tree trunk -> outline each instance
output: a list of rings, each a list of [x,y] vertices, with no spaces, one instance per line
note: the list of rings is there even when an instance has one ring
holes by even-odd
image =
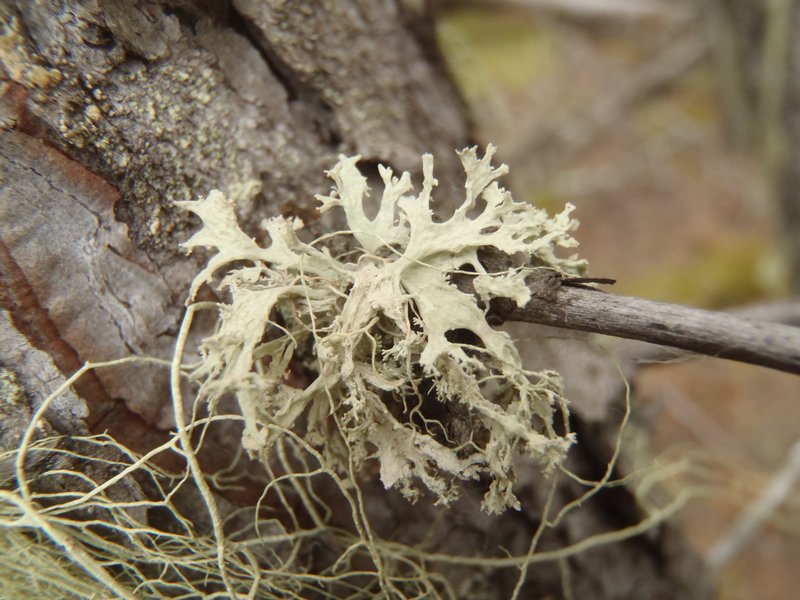
[[[783,49],[786,54],[786,85],[785,98],[779,98],[784,103],[777,107],[778,113],[776,129],[781,130],[780,122],[788,125],[785,129],[787,139],[783,147],[781,171],[777,185],[777,193],[782,226],[788,258],[792,289],[795,296],[800,296],[800,166],[796,158],[800,152],[800,42],[797,38],[796,32],[800,22],[800,5],[796,3],[788,3],[789,13],[786,17],[786,25],[792,33],[785,41],[788,48]],[[779,14],[778,19],[784,17]]]
[[[240,220],[254,237],[263,218],[281,213],[300,216],[316,235],[332,225],[316,215],[314,195],[328,190],[324,173],[340,154],[360,154],[368,171],[383,163],[419,176],[419,156],[426,151],[436,155],[440,195],[459,202],[461,169],[453,150],[467,146],[470,136],[465,114],[436,48],[431,16],[421,3],[398,1],[329,2],[306,5],[268,0],[186,1],[170,0],[5,1],[1,3],[0,77],[0,278],[3,318],[0,322],[0,360],[7,400],[15,389],[29,400],[15,404],[0,427],[5,450],[16,444],[31,410],[86,361],[102,361],[133,355],[170,357],[188,286],[203,257],[186,257],[178,248],[198,226],[194,218],[174,206],[174,201],[193,199],[219,188],[236,201]],[[522,597],[561,597],[567,571],[575,598],[703,598],[709,595],[708,577],[671,525],[663,524],[638,537],[530,567]],[[528,464],[519,480],[523,511],[494,518],[480,513],[478,485],[450,510],[435,508],[426,497],[413,506],[375,481],[362,482],[376,532],[405,543],[424,543],[430,552],[503,556],[499,548],[523,555],[542,515],[547,485]],[[136,452],[144,452],[163,441],[173,423],[166,369],[136,364],[87,373],[47,414],[49,426],[65,434],[107,431]],[[580,436],[569,466],[584,478],[600,478],[611,454],[622,398],[597,398],[602,381],[580,390],[575,386],[574,427]],[[627,489],[606,489],[544,536],[541,549],[551,550],[639,522],[645,515]],[[519,573],[514,564],[484,568],[433,562],[428,566],[448,574],[459,597],[507,598]],[[553,358],[540,349],[534,359],[586,383],[592,369]],[[561,506],[582,492],[575,483],[561,483],[554,502]],[[226,498],[234,505],[258,499],[260,488]],[[237,440],[216,441],[219,454],[231,453]],[[205,458],[212,466],[225,464],[211,452]],[[573,351],[588,353],[579,338]]]
[[[712,0],[701,4],[705,10],[721,101],[732,138],[740,145],[754,150],[763,164],[769,198],[773,202],[785,257],[791,291],[795,295],[800,294],[800,168],[795,158],[800,150],[800,43],[795,33],[800,22],[800,4],[791,0],[773,0],[763,3],[755,3],[744,0]]]

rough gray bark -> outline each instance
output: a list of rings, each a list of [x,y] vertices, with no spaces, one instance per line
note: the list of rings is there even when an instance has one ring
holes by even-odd
[[[430,18],[409,2],[328,2],[309,7],[276,1],[96,0],[36,3],[0,1],[3,43],[0,47],[0,259],[0,286],[4,317],[0,327],[0,364],[35,404],[86,360],[105,360],[132,354],[169,355],[188,282],[200,259],[185,257],[178,249],[197,224],[171,204],[221,189],[237,200],[240,218],[256,236],[260,219],[279,212],[301,216],[317,234],[325,230],[314,209],[313,195],[328,188],[322,171],[332,166],[338,153],[361,154],[367,167],[380,163],[416,172],[420,153],[434,152],[441,192],[459,198],[460,167],[452,149],[466,146],[470,135],[461,107],[433,45]],[[521,554],[541,515],[545,489],[531,465],[520,484],[526,510],[494,520],[479,514],[477,487],[454,510],[433,509],[424,499],[416,508],[374,482],[364,483],[378,531],[408,541],[426,539],[435,550],[468,553],[499,545]],[[707,598],[709,583],[671,526],[663,526],[635,539],[589,552],[570,560],[576,597]],[[139,452],[162,440],[170,424],[165,377],[138,369],[102,372],[85,378],[62,403],[62,415],[47,415],[55,428],[65,432],[109,430]],[[547,548],[635,522],[643,515],[628,491],[606,490],[542,542]],[[578,407],[575,422],[581,441],[570,461],[583,477],[597,477],[608,459],[618,410],[581,413]],[[465,597],[506,597],[515,578],[514,568],[493,572],[462,570],[457,589]],[[561,575],[557,564],[543,563],[530,573],[523,597],[561,596]],[[559,487],[558,502],[565,503],[579,492],[573,483]],[[256,488],[229,501],[250,502],[262,491]],[[619,408],[620,398],[609,398],[603,405]],[[569,365],[550,364],[569,375]]]

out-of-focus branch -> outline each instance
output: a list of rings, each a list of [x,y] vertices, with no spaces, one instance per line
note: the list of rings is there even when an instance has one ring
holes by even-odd
[[[716,569],[720,569],[739,553],[754,537],[765,520],[770,517],[792,492],[800,478],[800,440],[792,446],[785,464],[757,499],[745,510],[737,521],[723,534],[709,551],[706,557],[709,564]]]
[[[726,122],[735,143],[745,145],[752,141],[755,126],[753,113],[747,94],[746,61],[737,45],[737,32],[730,8],[724,0],[709,0],[697,3],[701,10],[702,18],[706,26],[706,36],[709,41],[714,72],[720,95],[720,101],[726,118]]]
[[[589,146],[605,132],[626,118],[632,108],[684,76],[702,60],[708,49],[707,41],[691,32],[674,41],[655,58],[638,69],[628,77],[609,86],[612,91],[600,98],[582,115],[572,115],[550,122],[541,128],[521,136],[522,142],[506,151],[511,157],[545,156],[556,151],[561,158],[573,156]]]
[[[675,347],[701,354],[759,365],[800,375],[800,327],[750,320],[733,315],[643,299],[616,295],[589,288],[568,286],[557,273],[543,270],[534,272],[528,279],[534,295],[528,304],[521,308],[509,299],[494,299],[490,308],[490,317],[508,321],[520,321],[603,334]]]
[[[727,310],[725,312],[738,317],[754,320],[778,323],[800,327],[800,298],[793,300],[787,300],[756,304],[738,308]]]
[[[498,5],[502,7],[535,11],[545,11],[575,18],[588,19],[617,19],[624,18],[673,17],[681,12],[681,8],[663,0],[452,0],[445,4],[456,5],[484,5],[496,9]]]

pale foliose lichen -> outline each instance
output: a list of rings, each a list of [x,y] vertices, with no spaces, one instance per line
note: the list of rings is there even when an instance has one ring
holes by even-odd
[[[580,273],[586,264],[575,257],[559,258],[555,250],[577,245],[571,234],[578,222],[570,218],[571,205],[554,217],[528,204],[516,202],[496,181],[508,167],[491,167],[492,145],[480,160],[474,148],[459,152],[466,174],[466,199],[446,221],[435,222],[430,206],[436,182],[431,155],[422,156],[424,178],[421,191],[415,195],[409,173],[395,178],[390,168],[379,168],[384,187],[377,216],[371,219],[364,212],[368,181],[357,169],[358,158],[342,158],[328,174],[335,184],[329,196],[319,196],[321,212],[341,207],[348,221],[348,234],[355,239],[354,251],[333,257],[321,240],[305,244],[295,233],[304,226],[298,219],[275,217],[262,223],[270,244],[261,247],[238,227],[232,203],[216,190],[200,201],[178,203],[201,217],[204,227],[184,245],[190,249],[203,245],[217,251],[191,285],[191,300],[203,284],[212,283],[228,300],[220,304],[216,331],[201,343],[202,360],[193,375],[200,384],[199,397],[213,405],[225,394],[237,397],[245,422],[243,444],[250,453],[265,458],[274,441],[288,429],[297,432],[340,472],[360,472],[377,463],[384,486],[397,488],[412,500],[426,487],[444,504],[458,497],[457,481],[487,477],[492,481],[483,501],[485,510],[497,513],[520,504],[512,492],[515,454],[524,453],[538,460],[546,474],[560,463],[574,439],[567,429],[567,410],[560,377],[555,372],[527,372],[510,336],[488,325],[484,308],[492,297],[509,297],[522,307],[531,297],[524,280],[527,267],[516,267],[502,273],[489,273],[478,259],[478,249],[490,246],[508,255],[524,254],[536,263],[566,273]],[[472,278],[477,297],[459,290],[450,280],[451,274],[467,271]],[[298,388],[297,369],[312,383]],[[227,267],[220,280],[213,276]]]

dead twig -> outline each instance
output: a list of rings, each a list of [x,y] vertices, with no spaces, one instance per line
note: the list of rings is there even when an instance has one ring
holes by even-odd
[[[616,295],[589,288],[564,285],[559,274],[551,271],[534,271],[528,280],[534,297],[521,309],[512,300],[500,298],[492,301],[489,314],[490,318],[506,321],[522,321],[637,340],[679,348],[701,354],[759,365],[800,375],[800,328],[791,326],[748,319],[733,315],[643,299]]]
[[[616,354],[621,358],[621,362],[632,369],[647,365],[668,363],[683,360],[695,356],[693,352],[632,340],[628,340],[615,348]],[[748,320],[764,321],[800,327],[800,298],[796,300],[784,300],[752,305],[723,310],[725,313]]]

